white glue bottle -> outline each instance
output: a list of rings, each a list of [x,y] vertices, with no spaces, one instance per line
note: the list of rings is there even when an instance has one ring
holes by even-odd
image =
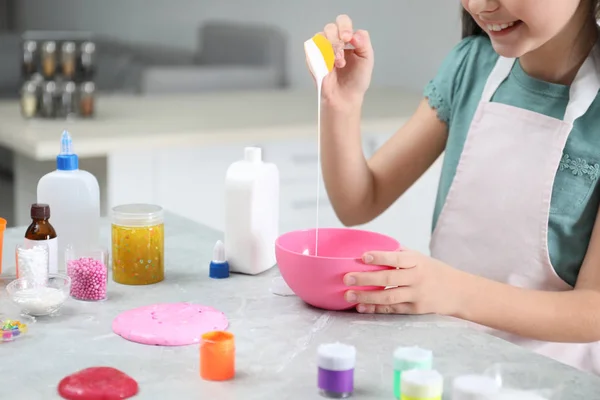
[[[279,228],[279,172],[275,164],[263,162],[261,149],[256,147],[247,147],[244,151],[244,159],[233,163],[229,167],[226,174],[225,189],[225,228],[224,232],[225,246],[225,251],[231,272],[255,275],[263,272],[276,265],[275,252],[275,242],[278,236]]]
[[[52,224],[60,236],[58,243],[58,268],[60,272],[65,272],[65,250],[68,245],[72,245],[77,249],[91,250],[99,245],[100,205],[100,194],[98,181],[91,173],[78,169],[78,156],[73,153],[71,137],[68,132],[64,131],[61,138],[61,150],[57,158],[57,169],[45,175],[39,180],[37,188],[37,197],[38,203],[48,204],[52,212]]]

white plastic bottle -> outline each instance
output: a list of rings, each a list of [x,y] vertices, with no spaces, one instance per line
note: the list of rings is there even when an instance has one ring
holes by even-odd
[[[78,169],[78,156],[73,153],[71,137],[68,132],[64,131],[61,138],[61,150],[57,158],[57,170],[47,174],[39,180],[37,188],[37,197],[38,203],[49,204],[52,214],[52,223],[58,235],[58,268],[60,272],[65,272],[65,250],[68,245],[72,245],[77,249],[95,249],[99,244],[100,204],[100,194],[98,181],[91,173]]]
[[[225,252],[231,271],[245,274],[256,275],[269,269],[276,264],[275,253],[275,242],[278,236],[279,228],[279,172],[275,164],[263,162],[261,148],[247,147],[244,152],[244,159],[231,164],[226,173],[225,192]]]

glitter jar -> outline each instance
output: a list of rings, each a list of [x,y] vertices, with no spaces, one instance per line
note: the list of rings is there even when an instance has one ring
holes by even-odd
[[[402,372],[415,369],[428,370],[432,368],[433,358],[433,353],[429,350],[414,346],[415,347],[398,347],[393,354],[394,378],[394,395],[396,399],[400,399],[401,387],[401,378]]]
[[[118,283],[132,285],[144,285],[157,283],[164,279],[164,215],[162,207],[149,204],[129,204],[112,207],[112,228],[111,232],[112,248],[112,262],[113,280]]]
[[[332,343],[328,344],[323,344],[318,347],[317,359],[318,373],[318,387],[321,395],[328,398],[346,398],[351,396],[354,390],[354,370],[356,362],[356,350],[354,346],[338,343]]]
[[[107,250],[101,248],[88,250],[77,249],[69,245],[65,251],[65,260],[67,267],[67,274],[71,279],[70,296],[76,300],[91,301],[101,301],[107,299],[108,267],[108,254]]]

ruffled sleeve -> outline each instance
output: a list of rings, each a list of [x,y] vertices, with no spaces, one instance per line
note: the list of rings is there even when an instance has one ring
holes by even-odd
[[[456,97],[457,92],[460,87],[464,75],[466,59],[472,48],[474,42],[480,38],[472,36],[464,39],[455,46],[447,56],[438,70],[437,74],[426,86],[423,93],[428,100],[429,105],[437,111],[437,115],[439,119],[449,125],[451,121],[453,112],[453,103]]]

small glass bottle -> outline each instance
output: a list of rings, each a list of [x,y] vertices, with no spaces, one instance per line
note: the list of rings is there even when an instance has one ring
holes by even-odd
[[[33,245],[42,241],[47,244],[49,255],[49,274],[56,274],[58,271],[57,234],[54,228],[49,221],[51,215],[49,204],[36,204],[31,205],[30,214],[32,221],[25,233],[25,242]]]
[[[157,283],[164,279],[164,219],[162,206],[147,204],[128,204],[114,207],[112,211],[112,227],[111,231],[112,251],[112,264],[113,280],[117,283],[132,285],[145,285]]]
[[[57,89],[55,81],[48,81],[43,84],[41,99],[41,115],[46,118],[55,118],[56,114],[56,93]]]
[[[48,79],[50,79],[54,77],[56,70],[56,66],[57,62],[56,57],[56,42],[52,41],[48,41],[43,43],[41,54],[42,71],[44,76]]]
[[[79,112],[82,117],[92,117],[95,112],[94,108],[95,104],[95,84],[92,82],[84,82],[81,86],[79,100]]]
[[[79,69],[78,73],[79,77],[82,81],[88,81],[93,79],[95,71],[95,67],[96,47],[93,42],[88,41],[81,44],[80,50],[79,65]]]
[[[37,54],[37,42],[29,40],[23,43],[23,57],[21,71],[22,69],[22,77],[29,78],[32,74],[36,72],[37,68],[36,58]]]
[[[38,108],[38,86],[36,82],[30,81],[26,81],[23,86],[21,92],[21,110],[22,116],[28,119],[34,118],[36,116]]]
[[[77,116],[78,105],[76,89],[75,83],[71,81],[65,83],[61,96],[60,115],[64,118],[71,118]]]
[[[67,41],[62,44],[61,49],[61,65],[62,73],[65,78],[69,80],[73,80],[75,75],[76,67],[76,44],[71,41]]]

